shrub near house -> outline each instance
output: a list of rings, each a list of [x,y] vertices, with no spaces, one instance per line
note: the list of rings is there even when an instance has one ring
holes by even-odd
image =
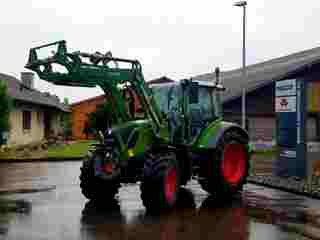
[[[10,103],[10,99],[8,95],[7,94],[7,89],[5,84],[1,79],[0,82],[0,145],[5,144],[4,133],[8,131],[9,127],[9,119],[10,107],[11,107]]]

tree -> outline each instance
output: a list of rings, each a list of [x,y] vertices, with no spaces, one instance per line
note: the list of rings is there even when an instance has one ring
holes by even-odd
[[[70,113],[64,113],[62,116],[62,125],[63,133],[65,138],[70,137],[72,134],[72,125]],[[68,98],[64,98],[64,101],[63,101],[65,105],[69,105],[69,100]]]
[[[105,103],[103,104],[97,105],[96,111],[92,112],[88,114],[88,122],[87,122],[85,127],[83,130],[85,134],[88,134],[88,132],[95,135],[100,131],[105,132],[112,124],[116,123],[116,119],[115,119],[113,114],[112,113],[112,107],[110,103]]]
[[[2,81],[0,79],[0,146],[3,142],[3,133],[9,130],[9,116],[11,108],[11,102],[10,98],[7,94],[7,89],[6,84]]]

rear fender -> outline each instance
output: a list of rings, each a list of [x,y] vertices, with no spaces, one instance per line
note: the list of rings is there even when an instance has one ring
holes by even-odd
[[[249,137],[248,133],[237,124],[229,122],[221,121],[222,120],[217,120],[213,122],[207,127],[208,128],[203,129],[195,143],[194,146],[197,149],[214,149],[216,148],[219,141],[222,137],[227,131],[236,131],[245,140],[245,144],[249,145],[248,144],[249,140]],[[249,152],[249,147],[248,150]]]

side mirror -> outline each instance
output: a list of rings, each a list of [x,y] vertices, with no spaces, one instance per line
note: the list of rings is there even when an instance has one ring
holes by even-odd
[[[192,104],[197,104],[199,101],[199,86],[198,82],[195,82],[191,81],[190,88],[189,94],[190,93],[189,99],[189,103]]]

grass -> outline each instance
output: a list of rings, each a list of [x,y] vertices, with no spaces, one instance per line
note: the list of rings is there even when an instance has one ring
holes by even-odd
[[[62,146],[49,147],[49,149],[47,151],[47,157],[50,158],[67,158],[80,157],[84,157],[88,151],[90,147],[91,143],[92,144],[96,142],[92,140],[81,140],[68,145]]]
[[[49,146],[48,150],[37,149],[29,151],[30,150],[23,151],[19,151],[14,149],[4,152],[0,152],[0,159],[35,159],[58,158],[73,158],[84,157],[87,153],[89,149],[91,144],[96,143],[96,141],[92,140],[79,140],[81,141],[76,141],[69,144],[64,145],[60,146]],[[266,151],[260,150],[252,152],[256,157],[269,158],[275,156],[275,149],[265,150]]]
[[[254,156],[255,155],[269,156],[273,156],[277,153],[276,152],[275,150],[255,150],[257,151],[253,151]]]

